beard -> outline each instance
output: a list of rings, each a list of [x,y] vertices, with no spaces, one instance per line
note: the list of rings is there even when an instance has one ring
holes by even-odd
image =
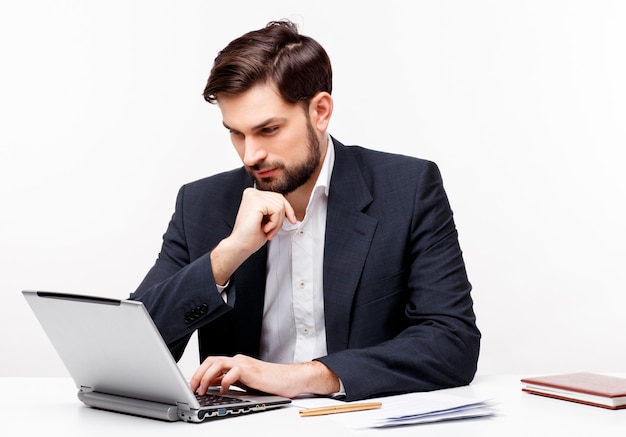
[[[271,163],[267,164],[263,162],[246,168],[254,180],[258,189],[266,191],[273,191],[285,195],[292,192],[307,182],[318,167],[321,157],[321,151],[320,142],[309,120],[307,118],[307,137],[306,141],[307,147],[307,154],[304,160],[291,168],[287,168],[282,162]],[[267,178],[259,178],[255,177],[253,171],[261,169],[265,167],[270,168],[275,168],[284,170],[284,175],[281,179]]]

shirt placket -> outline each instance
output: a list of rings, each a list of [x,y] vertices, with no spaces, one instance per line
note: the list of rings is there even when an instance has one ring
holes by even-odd
[[[292,235],[292,291],[294,315],[296,332],[296,341],[294,355],[294,362],[304,362],[313,359],[316,335],[313,308],[313,270],[312,261],[313,241],[309,226],[303,223]]]

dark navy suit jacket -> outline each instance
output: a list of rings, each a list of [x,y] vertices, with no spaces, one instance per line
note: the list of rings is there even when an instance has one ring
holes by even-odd
[[[334,139],[335,159],[329,192],[323,268],[324,305],[328,355],[318,358],[341,378],[349,400],[413,391],[423,391],[468,384],[474,377],[479,353],[480,333],[476,325],[468,279],[451,210],[437,166],[429,161],[352,146],[346,147]],[[210,251],[232,231],[243,190],[253,185],[250,176],[241,168],[184,185],[178,194],[175,211],[163,239],[162,249],[155,264],[131,298],[143,301],[175,358],[179,359],[193,332],[197,329],[201,360],[210,355],[232,355],[238,352],[258,357],[264,296],[267,251],[265,246],[247,260],[232,276],[228,290],[228,304],[224,303],[215,286],[210,261]]]

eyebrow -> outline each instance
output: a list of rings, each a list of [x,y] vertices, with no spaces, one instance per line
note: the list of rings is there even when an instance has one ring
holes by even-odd
[[[283,117],[272,117],[252,127],[253,132],[254,131],[259,130],[271,124],[282,122],[283,122],[287,119]],[[231,130],[237,131],[237,129],[232,128],[229,126],[224,122],[222,123],[226,129]]]

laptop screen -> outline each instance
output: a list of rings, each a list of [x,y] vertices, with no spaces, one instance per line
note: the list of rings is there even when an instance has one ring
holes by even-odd
[[[87,387],[95,391],[171,404],[186,402],[191,406],[197,404],[194,396],[142,303],[133,301],[50,292],[24,291],[23,293],[78,388]]]

